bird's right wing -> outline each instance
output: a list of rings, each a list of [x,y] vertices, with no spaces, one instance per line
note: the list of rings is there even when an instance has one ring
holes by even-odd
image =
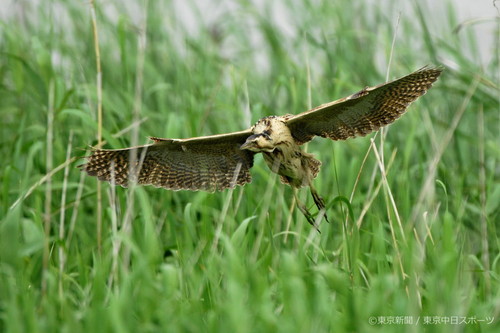
[[[131,180],[143,185],[151,185],[172,190],[200,190],[209,191],[222,190],[251,182],[251,176],[249,170],[252,166],[254,153],[247,150],[241,150],[240,147],[251,134],[250,130],[188,139],[173,139],[151,138],[155,143],[149,145],[115,150],[93,149],[91,155],[86,157],[87,163],[80,166],[82,170],[101,180],[111,182],[126,187]]]
[[[287,124],[291,131],[293,136],[299,145],[309,141],[315,136],[319,136],[336,140],[344,140],[351,137],[363,136],[393,122],[401,116],[412,102],[425,93],[438,78],[442,71],[441,68],[425,67],[408,75],[393,81],[373,87],[368,87],[352,95],[299,114],[289,117]]]

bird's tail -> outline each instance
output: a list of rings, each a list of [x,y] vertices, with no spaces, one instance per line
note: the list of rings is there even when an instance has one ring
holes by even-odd
[[[329,222],[326,212],[326,209],[324,200],[318,193],[311,183],[310,188],[310,190],[314,201],[319,211],[324,211],[324,216],[326,221]]]

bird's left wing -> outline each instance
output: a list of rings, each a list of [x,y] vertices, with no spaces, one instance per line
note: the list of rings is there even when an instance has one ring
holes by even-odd
[[[439,68],[425,67],[401,78],[375,87],[368,87],[350,96],[330,103],[324,104],[316,108],[288,118],[287,125],[290,129],[293,136],[299,145],[309,141],[315,136],[319,136],[336,140],[344,140],[351,137],[363,136],[393,122],[402,115],[410,104],[427,91],[438,78],[443,70]]]
[[[251,176],[249,170],[253,164],[253,153],[247,150],[241,150],[240,147],[251,133],[250,129],[245,131],[186,139],[174,139],[152,138],[154,144],[117,150],[93,149],[92,154],[86,157],[87,163],[80,166],[82,170],[101,180],[111,182],[123,186],[128,186],[130,180],[134,179],[140,185],[151,185],[172,190],[200,190],[209,191],[222,190],[251,182]]]

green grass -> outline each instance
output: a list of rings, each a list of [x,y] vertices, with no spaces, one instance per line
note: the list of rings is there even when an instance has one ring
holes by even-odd
[[[83,156],[88,145],[96,145],[98,97],[96,62],[90,8],[87,2],[44,1],[37,7],[24,2],[15,6],[26,7],[0,22],[0,116],[1,122],[0,168],[0,331],[5,332],[176,332],[324,332],[419,331],[496,332],[500,327],[500,244],[498,234],[500,215],[500,160],[499,45],[492,45],[491,62],[482,63],[471,24],[454,31],[459,23],[451,1],[432,9],[415,3],[399,13],[396,1],[376,6],[354,1],[283,1],[279,11],[289,24],[283,27],[269,9],[241,0],[227,10],[223,5],[204,10],[189,2],[189,11],[198,23],[194,29],[186,22],[177,5],[138,1],[130,11],[119,2],[96,2],[102,74],[103,138],[110,149],[145,143],[148,135],[179,138],[241,130],[265,115],[297,113],[384,81],[407,74],[429,63],[446,67],[440,81],[385,133],[339,143],[317,138],[306,147],[324,163],[315,185],[329,203],[330,224],[322,222],[319,235],[293,206],[292,192],[270,173],[260,157],[256,159],[251,185],[219,193],[171,192],[150,187],[129,189],[101,185],[102,207],[99,211],[97,180],[83,176],[68,157]],[[469,319],[469,324],[424,324],[424,320],[435,317]],[[370,324],[370,318],[400,319],[407,316],[414,324]],[[500,33],[499,20],[487,23],[498,42]],[[372,137],[381,161],[370,147]],[[305,190],[300,195],[312,206]]]

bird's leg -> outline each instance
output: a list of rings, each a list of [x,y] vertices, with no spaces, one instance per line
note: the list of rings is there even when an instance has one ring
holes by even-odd
[[[314,201],[319,211],[324,211],[324,216],[325,220],[329,223],[328,217],[327,217],[325,204],[324,200],[318,193],[311,183],[310,188],[310,190]]]
[[[295,188],[293,188],[293,193],[298,207],[303,214],[306,218],[309,224],[310,224],[320,233],[321,233],[316,224],[313,216],[308,210],[304,203],[298,198],[298,190]]]

